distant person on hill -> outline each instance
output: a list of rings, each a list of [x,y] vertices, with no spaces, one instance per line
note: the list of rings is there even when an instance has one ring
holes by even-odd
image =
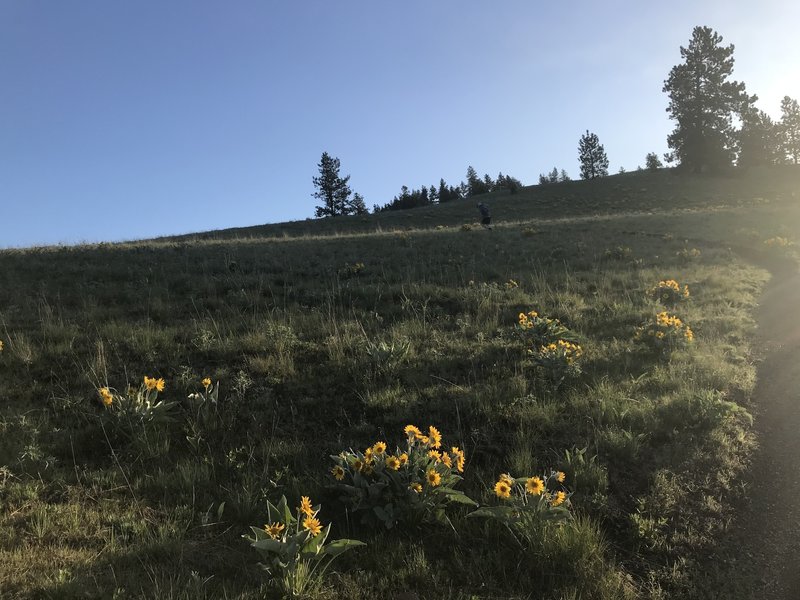
[[[482,226],[486,229],[491,230],[491,218],[489,208],[487,205],[481,202],[477,206],[482,218],[481,222]]]

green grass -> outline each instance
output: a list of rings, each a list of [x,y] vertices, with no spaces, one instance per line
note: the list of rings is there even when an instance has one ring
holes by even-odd
[[[753,444],[747,400],[755,381],[752,313],[769,272],[747,260],[772,236],[792,237],[800,217],[797,174],[785,170],[729,179],[681,178],[666,172],[528,188],[516,195],[489,197],[497,226],[490,232],[461,226],[478,220],[471,202],[365,217],[273,225],[124,244],[6,250],[0,258],[0,497],[0,591],[4,597],[253,598],[274,594],[242,534],[265,521],[266,499],[311,497],[324,504],[321,519],[334,522],[334,537],[356,537],[369,545],[339,558],[318,596],[328,598],[400,597],[401,592],[440,598],[652,598],[700,595],[695,559],[714,543],[730,512],[729,502]],[[356,524],[328,486],[329,455],[382,440],[399,444],[405,424],[437,425],[447,442],[468,453],[463,491],[480,502],[493,502],[492,486],[502,471],[528,476],[553,467],[567,472],[575,520],[564,527],[543,526],[521,547],[502,529],[451,511],[452,527],[431,525],[375,531]],[[580,336],[583,372],[555,389],[529,361],[514,327],[519,312],[533,309],[562,321]],[[146,439],[115,430],[104,417],[97,388],[138,386],[144,375],[166,378],[164,398],[181,403],[175,419]],[[695,343],[664,358],[634,342],[636,327],[663,309],[645,293],[662,278],[690,285],[690,301],[674,310],[695,330]],[[220,410],[213,422],[196,427],[187,397],[205,376],[221,381]]]

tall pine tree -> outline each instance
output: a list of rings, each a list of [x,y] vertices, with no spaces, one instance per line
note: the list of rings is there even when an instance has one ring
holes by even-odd
[[[317,189],[313,196],[322,201],[322,205],[316,207],[315,217],[337,216],[349,214],[352,210],[349,200],[351,190],[348,185],[349,175],[343,178],[339,176],[340,164],[339,159],[331,157],[327,152],[323,152],[318,168],[319,176],[312,179],[314,185]]]
[[[580,138],[579,145],[580,176],[584,179],[592,179],[608,175],[608,170],[609,162],[603,146],[600,143],[597,135],[588,131]]]
[[[781,103],[782,118],[779,124],[779,131],[781,151],[784,159],[791,164],[800,164],[800,105],[797,100],[785,96]]]
[[[735,157],[737,141],[733,125],[733,116],[742,113],[757,100],[756,96],[747,96],[744,83],[729,81],[733,68],[733,45],[721,46],[723,37],[708,27],[695,27],[688,47],[679,49],[684,63],[674,66],[664,84],[663,91],[669,95],[669,105],[666,112],[678,123],[667,141],[680,165],[693,171],[729,166]]]

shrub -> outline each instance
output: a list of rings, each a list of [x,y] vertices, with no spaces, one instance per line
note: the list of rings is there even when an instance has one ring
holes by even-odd
[[[386,443],[379,441],[363,452],[350,450],[331,457],[335,463],[330,473],[337,482],[333,487],[342,493],[342,500],[351,506],[353,511],[361,515],[361,522],[370,526],[380,525],[391,530],[397,523],[416,524],[423,522],[447,522],[446,509],[451,503],[461,503],[475,506],[475,502],[454,488],[462,479],[465,463],[465,452],[454,446],[449,452],[442,449],[441,436],[438,430],[431,425],[426,436],[414,424],[405,427],[407,442],[404,452],[398,448],[389,455]]]
[[[548,475],[536,476],[513,477],[508,474],[502,474],[494,486],[493,491],[501,504],[480,507],[467,516],[472,517],[482,517],[496,520],[508,528],[515,537],[522,540],[529,540],[544,522],[558,522],[573,518],[570,509],[570,495],[562,485],[566,477],[564,472],[551,471]]]
[[[683,348],[693,341],[694,335],[690,327],[681,321],[678,317],[664,311],[657,314],[653,320],[645,323],[637,329],[635,339],[643,343],[652,350],[663,353],[667,353],[679,348]]]
[[[557,319],[540,316],[534,309],[526,313],[519,313],[516,329],[523,340],[531,349],[537,349],[542,346],[555,342],[558,340],[575,341],[578,337]]]
[[[577,375],[581,372],[578,362],[583,353],[582,346],[560,339],[557,341],[541,347],[536,351],[529,351],[533,358],[533,362],[544,371],[549,380],[557,389],[567,377]]]
[[[121,435],[143,452],[151,456],[157,455],[168,448],[170,440],[166,436],[166,427],[174,421],[173,415],[176,402],[167,402],[158,399],[159,394],[165,390],[165,380],[145,376],[138,389],[131,388],[123,395],[108,387],[99,388],[98,392],[100,400],[105,409],[102,422],[109,425],[112,431]]]
[[[688,285],[684,285],[682,289],[677,281],[670,279],[661,281],[649,291],[649,296],[654,300],[659,301],[666,306],[673,307],[689,298],[690,294]]]
[[[290,598],[303,597],[320,587],[326,570],[337,556],[355,547],[366,545],[358,540],[338,539],[326,544],[332,524],[323,527],[317,516],[321,507],[312,506],[310,498],[303,496],[295,517],[283,496],[277,506],[267,502],[267,523],[263,528],[251,527],[252,536],[242,536],[260,553],[264,560],[261,565],[272,578],[271,582]]]

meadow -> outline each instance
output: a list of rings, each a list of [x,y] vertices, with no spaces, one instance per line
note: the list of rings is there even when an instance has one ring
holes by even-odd
[[[727,524],[754,446],[751,397],[760,353],[753,314],[774,260],[795,260],[800,207],[800,174],[789,168],[717,177],[678,177],[667,170],[525,188],[516,194],[487,194],[496,225],[492,231],[480,229],[474,203],[468,200],[409,211],[262,226],[135,242],[0,250],[0,594],[4,598],[280,598],[305,585],[298,598],[517,598],[588,599],[706,597],[702,561]],[[295,526],[300,546],[321,538],[309,518],[330,529],[328,543],[340,538],[362,541],[320,571],[308,571],[321,557],[313,547],[300,563],[266,565]],[[296,523],[277,505],[284,496]]]

